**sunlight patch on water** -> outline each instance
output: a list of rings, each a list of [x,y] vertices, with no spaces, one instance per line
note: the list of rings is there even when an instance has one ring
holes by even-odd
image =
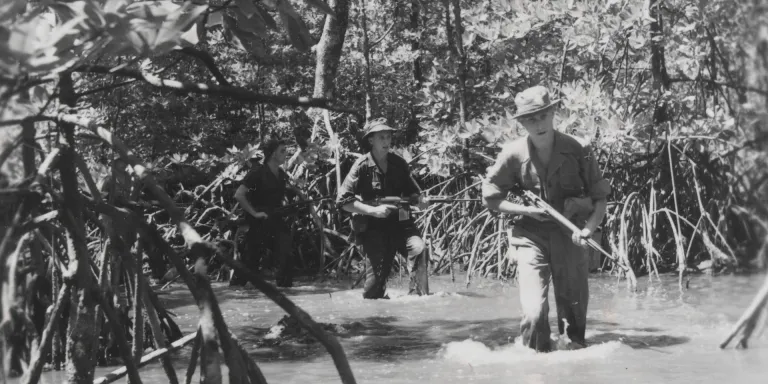
[[[530,362],[561,363],[576,362],[584,360],[603,359],[613,355],[618,351],[624,349],[632,349],[617,341],[611,341],[576,350],[566,350],[567,339],[553,337],[553,343],[558,350],[548,353],[538,353],[528,347],[524,347],[518,338],[515,343],[493,349],[480,342],[473,340],[468,340],[448,343],[443,347],[438,356],[445,360],[472,365],[503,364],[522,362]]]

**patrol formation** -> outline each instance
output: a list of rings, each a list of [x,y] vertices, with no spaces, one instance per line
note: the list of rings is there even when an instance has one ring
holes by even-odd
[[[482,203],[488,208],[506,215],[511,221],[510,256],[518,263],[517,276],[522,309],[521,336],[524,345],[542,352],[551,351],[548,294],[551,280],[553,286],[559,333],[566,334],[576,348],[584,347],[589,296],[587,246],[604,216],[611,185],[603,178],[591,149],[576,139],[555,129],[553,118],[558,100],[553,100],[544,86],[534,86],[515,95],[516,121],[528,134],[506,144],[484,176],[482,187]],[[428,262],[425,246],[410,210],[411,205],[424,210],[428,204],[406,161],[391,151],[393,129],[383,118],[367,122],[362,136],[368,151],[353,164],[336,196],[336,206],[350,214],[354,240],[366,258],[363,294],[364,299],[388,299],[386,285],[396,254],[405,256],[409,278],[409,295],[429,295]],[[234,196],[243,208],[248,229],[240,242],[240,254],[245,264],[255,270],[266,267],[263,253],[270,252],[277,267],[276,284],[281,287],[292,287],[293,261],[290,230],[277,212],[288,194],[301,195],[281,167],[286,158],[286,144],[275,140],[265,143],[263,165],[254,166],[242,181]],[[507,197],[528,190],[562,215],[551,215],[539,206],[512,202]],[[574,232],[563,225],[563,216],[580,230]],[[245,282],[236,273],[230,284],[240,285]],[[396,204],[401,199],[411,204]]]

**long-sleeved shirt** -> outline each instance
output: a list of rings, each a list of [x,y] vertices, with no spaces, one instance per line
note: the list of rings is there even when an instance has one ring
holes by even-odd
[[[489,167],[482,188],[482,194],[484,201],[504,199],[509,191],[519,186],[537,194],[559,212],[563,213],[565,200],[572,197],[590,197],[593,201],[606,198],[611,191],[610,185],[603,177],[590,147],[583,145],[572,136],[556,131],[551,158],[547,167],[543,166],[536,156],[531,156],[535,152],[531,142],[525,137],[513,141],[505,146],[493,166]],[[523,217],[522,222],[531,222],[528,217]]]

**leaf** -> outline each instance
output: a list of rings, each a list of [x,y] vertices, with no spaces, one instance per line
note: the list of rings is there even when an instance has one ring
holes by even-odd
[[[257,7],[257,13],[261,18],[264,22],[265,25],[269,28],[273,30],[278,30],[276,22],[272,17],[267,11],[260,7]]]
[[[239,28],[245,31],[247,31],[259,36],[266,36],[268,33],[265,23],[258,13],[254,13],[249,17],[240,12],[235,11],[236,19],[236,23]]]
[[[250,18],[253,14],[258,12],[258,7],[254,4],[253,0],[235,0],[236,4],[237,4],[238,8],[235,12],[243,15],[247,18]]]
[[[0,5],[0,23],[12,19],[23,12],[26,6],[27,0],[4,0]]]
[[[269,56],[266,51],[266,47],[258,36],[250,32],[239,29],[237,25],[237,22],[234,17],[228,15],[224,15],[225,37],[230,43],[238,49],[246,51],[253,54],[259,58],[265,58]]]
[[[207,5],[200,6],[194,5],[187,1],[184,5],[168,16],[160,28],[154,41],[153,48],[160,54],[168,51],[174,47],[184,31],[188,29],[207,9]]]
[[[289,2],[283,0],[278,3],[278,11],[281,19],[285,27],[293,46],[300,51],[305,52],[309,51],[311,47],[315,44],[312,40],[306,25]]]
[[[336,16],[335,13],[331,7],[323,0],[305,0],[305,2],[309,4],[311,6],[325,13],[334,17]]]
[[[181,6],[170,1],[140,1],[132,3],[126,7],[126,12],[129,14],[139,18],[154,22],[162,22],[170,15],[178,10]]]
[[[199,41],[199,37],[196,24],[193,24],[191,28],[182,34],[179,39],[180,41],[180,45],[185,46],[192,46],[196,45]]]

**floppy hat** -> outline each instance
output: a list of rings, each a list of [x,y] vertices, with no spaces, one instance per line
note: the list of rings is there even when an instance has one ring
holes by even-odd
[[[561,99],[550,100],[550,96],[548,90],[542,86],[535,86],[526,89],[518,93],[515,98],[515,104],[518,112],[513,117],[514,119],[521,117],[534,114],[538,112],[543,111],[557,104]]]
[[[380,118],[371,120],[366,123],[364,133],[361,139],[366,139],[369,135],[376,132],[387,131],[396,131],[396,129],[391,127],[387,125],[385,118]]]

